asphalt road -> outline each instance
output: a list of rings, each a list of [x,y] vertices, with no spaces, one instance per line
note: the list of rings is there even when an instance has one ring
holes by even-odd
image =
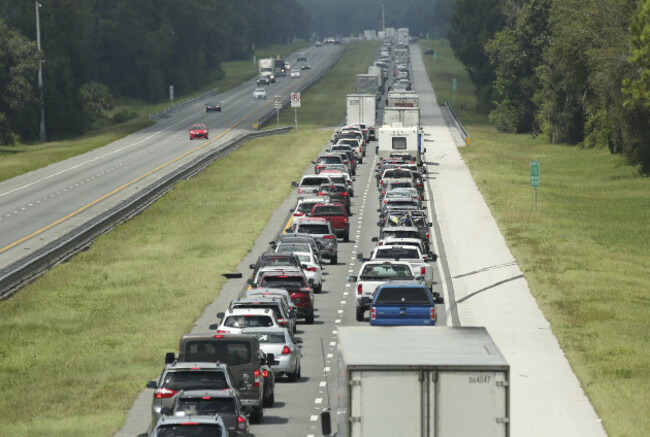
[[[222,112],[205,113],[204,104],[209,98],[187,105],[152,126],[99,149],[0,183],[0,270],[5,267],[27,256],[84,223],[89,221],[180,166],[211,150],[222,147],[226,141],[252,130],[252,126],[262,114],[273,109],[273,96],[282,95],[286,98],[297,86],[322,69],[326,59],[333,57],[341,50],[340,46],[325,46],[318,48],[314,47],[304,50],[312,69],[304,71],[302,79],[278,78],[276,83],[264,87],[269,98],[254,100],[252,95],[256,85],[254,79],[216,97],[222,104]],[[210,140],[189,140],[188,127],[194,123],[205,123],[210,129]],[[287,59],[293,65],[299,65],[294,54]]]

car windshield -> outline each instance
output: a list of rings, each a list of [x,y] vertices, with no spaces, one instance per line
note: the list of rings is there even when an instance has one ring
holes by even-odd
[[[311,212],[315,204],[320,203],[318,202],[302,202],[297,206],[296,211],[306,213]]]
[[[416,304],[416,305],[420,304],[431,305],[431,302],[428,291],[424,288],[418,287],[406,287],[402,288],[386,287],[379,290],[375,300],[375,304]]]
[[[382,249],[377,251],[376,258],[381,259],[395,259],[399,258],[412,259],[419,259],[418,253],[416,249],[404,248],[392,247],[389,249]]]
[[[317,234],[315,235],[329,234],[329,227],[325,224],[298,224],[296,231],[300,233]]]
[[[327,215],[333,213],[339,214],[343,215],[344,213],[343,208],[339,205],[324,205],[316,207],[316,208],[313,213],[314,216],[323,215]]]
[[[265,327],[269,327],[274,326],[272,318],[268,316],[264,315],[246,314],[248,315],[232,315],[227,317],[223,323],[223,326],[231,328]]]
[[[398,278],[403,279],[415,279],[410,269],[407,265],[399,264],[375,264],[373,265],[369,265],[364,268],[360,276],[361,279],[394,279]]]
[[[232,306],[235,308],[260,308],[265,309],[263,308],[268,308],[272,310],[278,319],[283,317],[277,304],[267,303],[237,303]]]
[[[206,126],[204,125],[193,125],[192,128],[194,130],[201,130],[206,129]]]
[[[343,159],[339,156],[326,156],[324,157],[319,157],[317,161],[319,163],[328,163],[326,164],[333,163],[341,163]]]
[[[392,170],[385,172],[387,173],[383,176],[386,178],[411,178],[412,176],[411,172],[407,170],[399,170],[395,169],[397,170]]]
[[[301,182],[300,186],[319,186],[322,184],[327,182],[329,180],[322,177],[310,177],[308,178],[304,178]]]
[[[278,251],[287,252],[309,252],[311,247],[308,243],[289,243],[281,242],[277,248]]]
[[[231,366],[237,363],[241,364],[250,362],[251,358],[251,346],[250,342],[221,339],[217,341],[213,340],[200,340],[190,341],[186,343],[185,352],[185,360],[189,362],[219,362]]]
[[[263,278],[261,282],[261,286],[267,288],[299,288],[306,287],[306,284],[301,276],[292,276],[282,275],[280,276],[267,276]]]
[[[162,387],[175,391],[184,390],[212,389],[217,390],[228,389],[228,385],[224,371],[196,370],[181,370],[183,371],[168,372],[165,376]]]
[[[296,264],[293,258],[286,256],[282,256],[280,257],[272,257],[263,259],[260,264],[263,266],[295,266]]]
[[[156,435],[158,437],[211,437],[223,435],[223,431],[221,426],[216,424],[202,424],[191,422],[193,423],[163,425],[157,428]]]
[[[389,238],[389,237],[398,238],[420,238],[420,236],[419,232],[410,230],[406,231],[390,230],[392,231],[386,231],[386,232],[382,234],[382,239]]]
[[[280,332],[276,333],[263,333],[255,333],[258,339],[261,344],[281,344],[285,343],[285,337],[284,333]]]
[[[184,398],[178,400],[174,410],[174,415],[203,415],[226,414],[230,414],[234,415],[237,411],[235,401],[233,398],[220,398],[205,396],[200,397]]]

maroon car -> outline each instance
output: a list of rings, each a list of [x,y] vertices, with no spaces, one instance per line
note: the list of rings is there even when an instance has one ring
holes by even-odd
[[[192,140],[198,138],[203,138],[207,140],[208,138],[208,129],[206,125],[204,124],[194,124],[190,127],[189,132],[189,136],[190,140]]]
[[[343,238],[344,241],[348,242],[349,240],[350,225],[344,205],[339,203],[334,203],[330,204],[316,204],[311,211],[311,217],[323,217],[330,223],[337,236]]]
[[[304,317],[307,324],[312,324],[314,320],[314,292],[303,272],[293,272],[272,271],[263,273],[259,281],[258,288],[278,288],[288,290],[291,299],[297,308],[297,317]]]

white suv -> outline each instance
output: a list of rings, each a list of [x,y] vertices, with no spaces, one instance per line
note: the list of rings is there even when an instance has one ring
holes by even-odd
[[[234,308],[228,310],[224,313],[218,313],[216,316],[222,320],[217,328],[217,333],[231,333],[236,334],[240,333],[242,329],[251,327],[281,327],[273,311],[268,308],[261,309],[253,308]]]

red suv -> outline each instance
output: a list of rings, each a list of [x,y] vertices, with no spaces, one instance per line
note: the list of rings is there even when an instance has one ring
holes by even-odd
[[[312,324],[314,320],[314,294],[313,289],[302,272],[269,271],[262,274],[258,284],[258,288],[278,288],[288,290],[291,299],[297,308],[297,317],[304,317],[307,324]]]

